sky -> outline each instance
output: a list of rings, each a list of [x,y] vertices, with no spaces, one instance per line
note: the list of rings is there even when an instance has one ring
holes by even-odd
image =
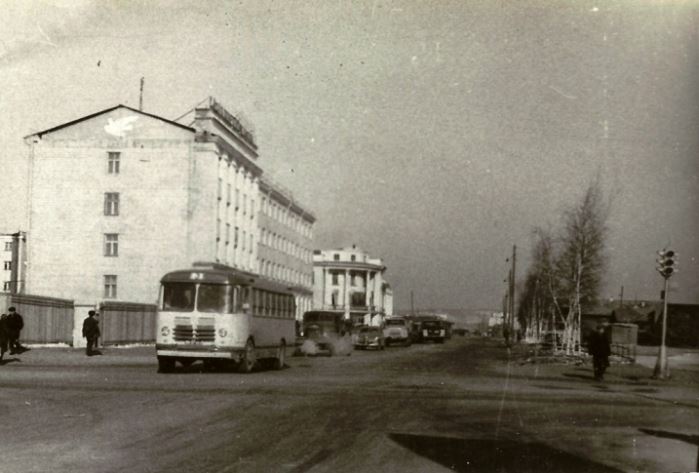
[[[685,1],[448,1],[269,1],[176,1],[3,0],[0,10],[0,200],[0,232],[24,227],[27,148],[23,136],[120,104],[138,107],[140,78],[145,77],[144,111],[174,120],[210,94],[254,129],[262,168],[293,192],[294,196],[317,216],[314,247],[333,248],[354,244],[385,261],[397,308],[409,308],[411,290],[418,308],[500,308],[513,245],[517,245],[517,276],[522,279],[530,262],[534,227],[559,229],[563,210],[578,202],[589,183],[598,175],[611,202],[606,251],[607,268],[600,297],[618,297],[623,285],[625,299],[657,299],[663,282],[655,270],[656,251],[668,246],[680,253],[679,273],[671,279],[670,302],[699,303],[699,42],[699,0]]]

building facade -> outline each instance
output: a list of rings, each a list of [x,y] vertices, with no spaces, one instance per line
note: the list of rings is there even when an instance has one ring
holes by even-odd
[[[146,303],[157,302],[160,277],[168,271],[188,266],[197,261],[213,261],[255,273],[259,271],[260,213],[261,201],[259,184],[262,170],[257,163],[258,153],[253,134],[211,97],[184,117],[184,122],[175,122],[122,105],[28,136],[26,140],[30,148],[29,210],[26,293],[72,299],[81,304],[107,299]]]
[[[315,250],[313,257],[314,285],[313,309],[341,312],[346,320],[350,320],[356,324],[381,325],[386,317],[393,315],[393,295],[391,287],[384,278],[386,268],[381,259],[372,257],[354,245],[351,247],[333,250]]]
[[[261,206],[259,214],[260,229],[259,262],[259,273],[289,285],[296,294],[296,319],[302,320],[303,313],[312,309],[313,283],[313,261],[312,244],[315,216],[295,201],[291,193],[265,176],[262,176],[259,185],[261,200]]]
[[[2,292],[17,293],[22,293],[24,289],[25,266],[26,256],[26,236],[24,232],[0,234],[0,252],[2,263],[0,270],[0,279]]]

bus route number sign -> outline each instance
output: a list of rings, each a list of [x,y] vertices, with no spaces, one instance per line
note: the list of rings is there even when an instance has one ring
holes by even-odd
[[[193,272],[191,273],[190,274],[190,280],[203,280],[204,278],[204,274],[202,273]]]

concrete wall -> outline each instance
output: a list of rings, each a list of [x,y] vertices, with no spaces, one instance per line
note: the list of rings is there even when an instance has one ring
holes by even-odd
[[[106,114],[46,135],[33,145],[30,225],[28,237],[28,266],[26,291],[75,299],[80,303],[93,303],[104,298],[104,275],[117,275],[117,299],[151,303],[156,302],[159,279],[165,272],[188,264],[186,249],[188,222],[187,193],[189,186],[188,166],[193,133],[126,109],[118,109]],[[103,131],[109,124],[130,118],[133,129],[124,137],[113,136]],[[104,216],[104,197],[107,192],[119,192],[119,216]],[[115,257],[104,256],[104,233],[119,234],[119,254]],[[119,174],[110,174],[107,170],[107,157],[109,150],[121,153]]]

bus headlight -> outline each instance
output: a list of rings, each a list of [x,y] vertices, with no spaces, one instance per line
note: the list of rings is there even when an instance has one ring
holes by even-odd
[[[219,329],[218,333],[221,338],[225,338],[228,334],[227,330],[223,328]]]
[[[165,326],[164,325],[161,329],[161,335],[164,336],[168,336],[170,335],[170,331],[169,327]]]

